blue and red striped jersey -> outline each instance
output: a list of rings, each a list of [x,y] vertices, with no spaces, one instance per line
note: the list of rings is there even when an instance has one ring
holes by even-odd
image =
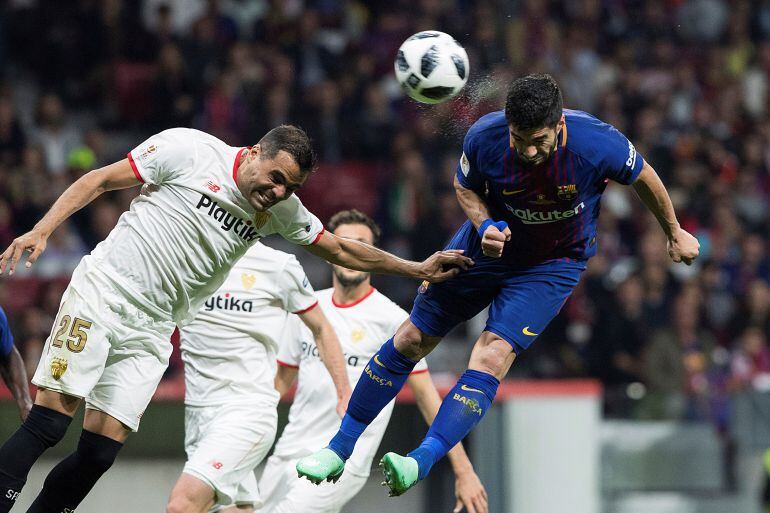
[[[565,126],[557,136],[557,148],[547,161],[536,166],[526,165],[519,160],[516,149],[510,145],[509,131],[503,111],[494,112],[481,117],[468,131],[463,144],[463,154],[458,165],[457,177],[461,185],[476,192],[486,199],[495,220],[505,220],[511,229],[512,239],[504,252],[504,258],[516,263],[534,263],[557,259],[586,260],[597,253],[596,234],[601,196],[609,179],[625,184],[633,183],[642,169],[643,160],[629,140],[615,128],[582,111],[564,109]]]

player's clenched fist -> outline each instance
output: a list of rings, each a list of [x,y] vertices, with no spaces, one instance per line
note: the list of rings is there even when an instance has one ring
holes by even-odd
[[[509,241],[511,237],[511,232],[506,222],[502,221],[494,222],[490,218],[481,224],[478,230],[482,239],[481,242],[482,251],[485,256],[496,258],[501,258],[505,242]]]
[[[26,265],[27,268],[31,267],[46,247],[47,241],[47,236],[40,232],[33,229],[25,234],[16,238],[0,257],[0,274],[4,273],[7,265],[9,269],[9,275],[13,273],[16,266],[25,250],[30,252]]]
[[[674,262],[682,262],[688,265],[692,264],[699,254],[699,249],[700,245],[697,239],[684,229],[679,228],[668,241],[668,253]]]

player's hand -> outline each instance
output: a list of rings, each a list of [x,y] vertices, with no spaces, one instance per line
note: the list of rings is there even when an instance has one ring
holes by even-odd
[[[483,255],[494,258],[500,258],[502,255],[505,242],[509,241],[511,237],[511,232],[506,224],[502,232],[498,227],[491,223],[484,232],[481,244]]]
[[[668,238],[668,251],[669,255],[674,262],[682,262],[690,266],[698,256],[700,245],[697,239],[685,230],[680,227],[669,240]]]
[[[474,471],[470,470],[456,476],[455,483],[455,488],[456,504],[453,513],[458,513],[465,508],[468,513],[488,513],[488,498],[486,490],[478,477]]]
[[[7,266],[9,270],[9,275],[12,275],[25,250],[31,254],[27,257],[26,267],[29,268],[34,264],[46,247],[48,236],[34,229],[16,238],[10,245],[0,256],[0,274],[4,273]]]
[[[23,423],[25,421],[33,405],[32,401],[24,401],[18,403],[20,417]]]
[[[340,418],[344,418],[352,392],[350,388],[348,388],[347,391],[340,396],[338,396],[338,401],[336,407],[336,412]]]
[[[473,260],[462,255],[464,250],[451,249],[453,250],[438,251],[420,264],[418,276],[432,283],[438,283],[449,279],[455,276],[462,270],[467,270],[474,264]]]

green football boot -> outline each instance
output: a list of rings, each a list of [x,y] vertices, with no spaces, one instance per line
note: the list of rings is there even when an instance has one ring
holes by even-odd
[[[392,452],[385,454],[379,464],[384,474],[385,480],[382,484],[389,487],[389,496],[400,496],[412,487],[418,482],[418,464],[416,460],[410,457],[404,457]]]
[[[309,456],[300,459],[295,466],[299,477],[306,477],[308,480],[317,485],[325,480],[334,483],[338,481],[344,470],[345,462],[334,452],[328,448],[324,448]]]

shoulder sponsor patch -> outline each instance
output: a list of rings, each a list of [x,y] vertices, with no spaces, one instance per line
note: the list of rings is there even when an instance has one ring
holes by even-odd
[[[460,161],[460,167],[463,174],[463,175],[467,177],[470,170],[470,164],[468,159],[465,153],[463,151]]]
[[[146,164],[152,161],[157,157],[158,149],[158,145],[154,144],[149,145],[141,148],[134,153],[134,159],[138,160],[144,164]]]

